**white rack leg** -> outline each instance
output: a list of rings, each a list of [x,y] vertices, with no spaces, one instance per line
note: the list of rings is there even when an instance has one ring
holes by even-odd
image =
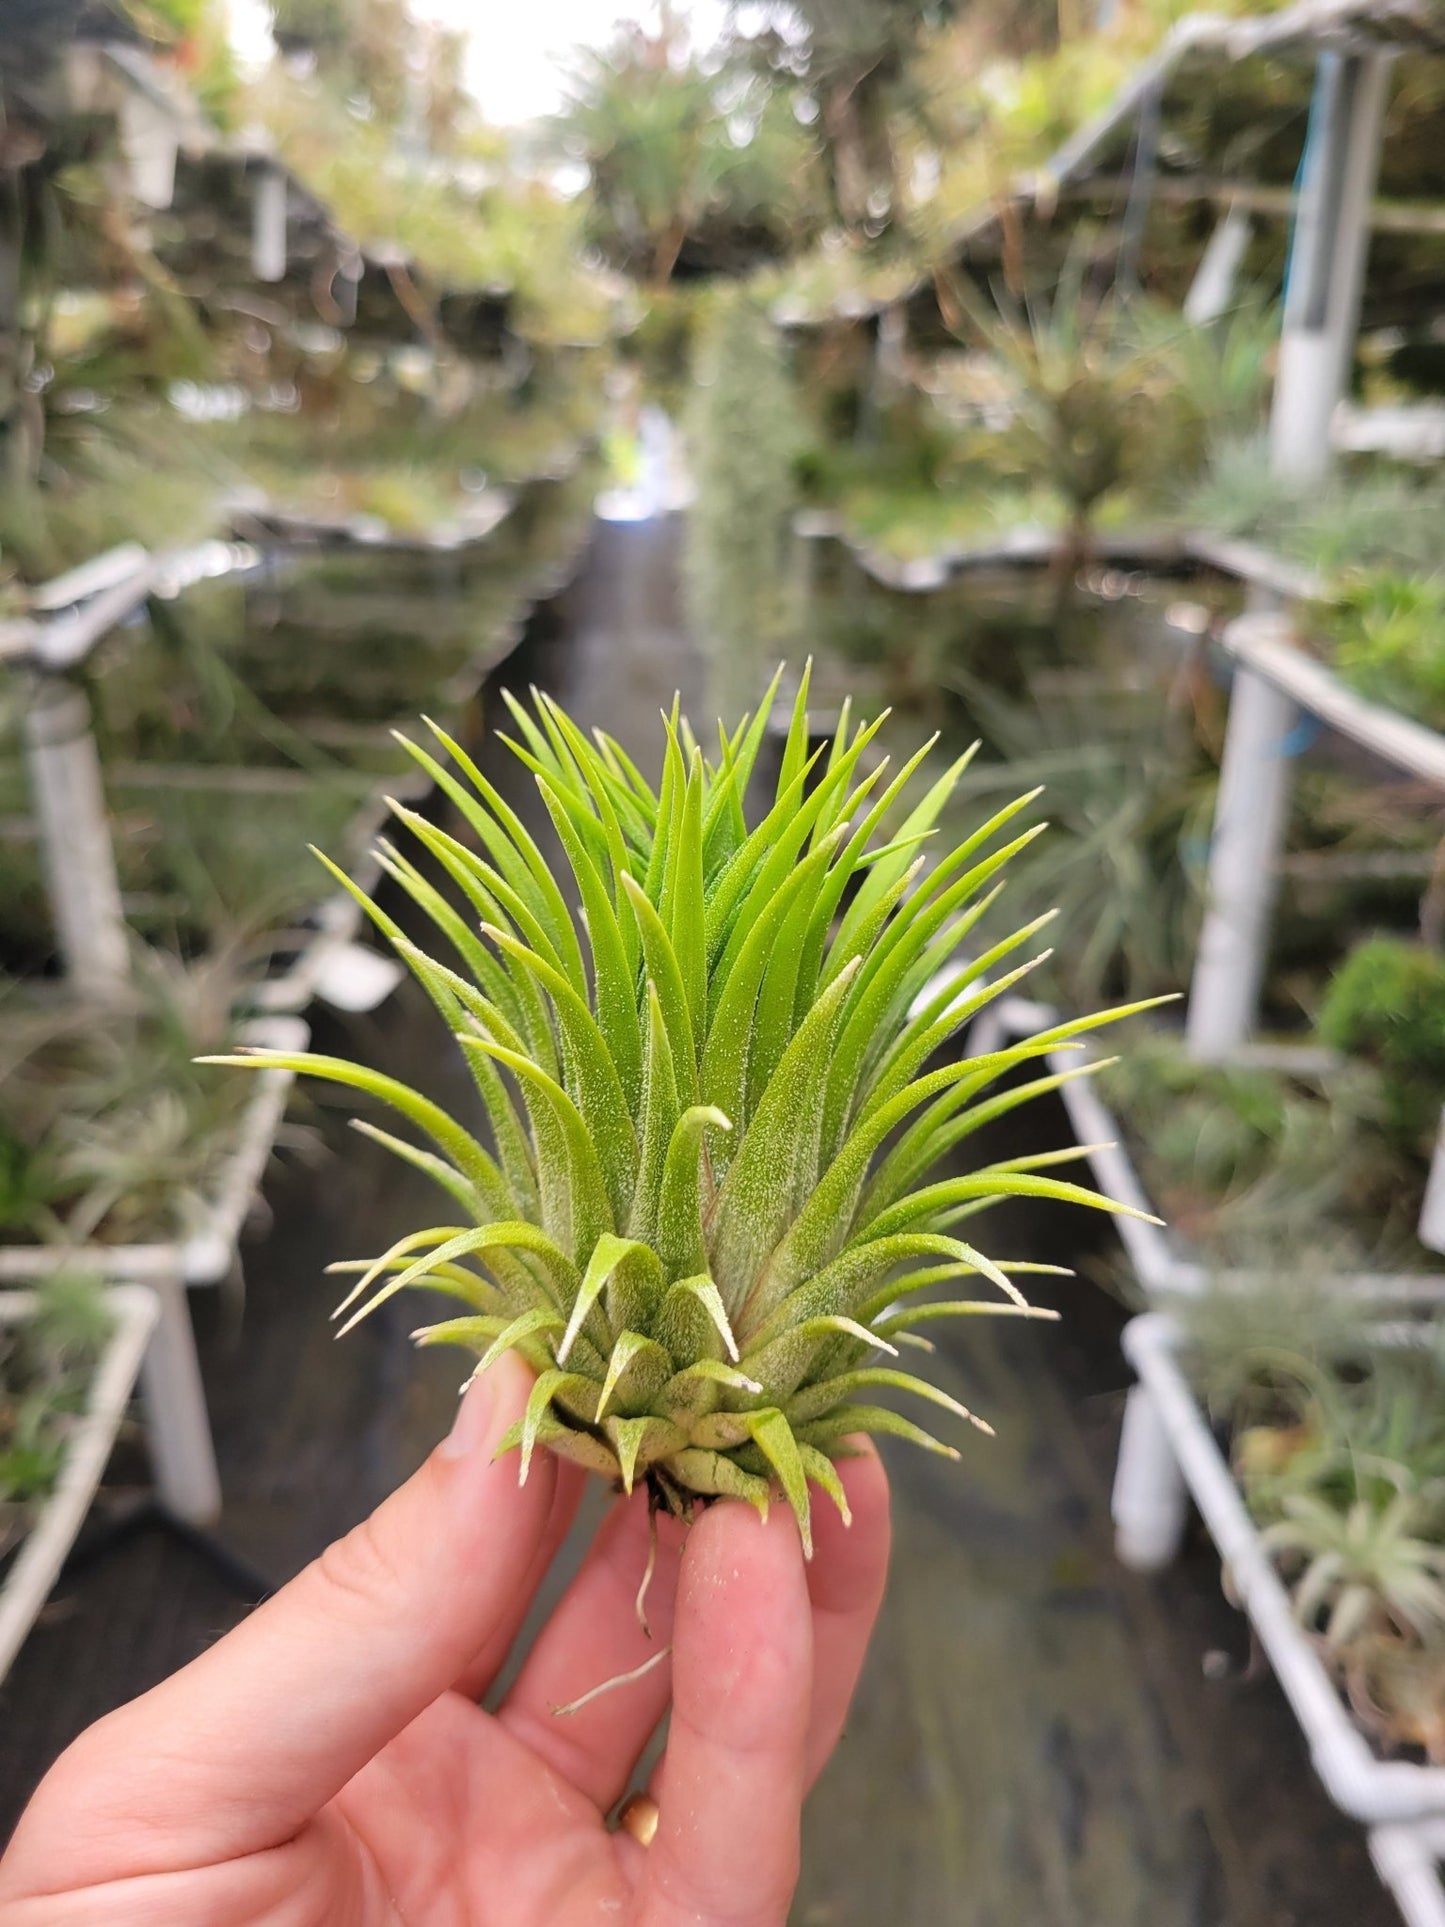
[[[278,165],[266,160],[257,169],[253,190],[252,266],[257,279],[270,284],[285,279],[288,260],[288,218],[289,186],[286,174]]]
[[[1271,466],[1276,473],[1305,485],[1324,475],[1330,459],[1330,425],[1353,358],[1390,57],[1377,54],[1341,56],[1330,52],[1320,56],[1310,139],[1301,191],[1271,421]],[[1255,1021],[1290,789],[1291,765],[1281,750],[1298,717],[1293,703],[1248,670],[1236,671],[1211,853],[1210,895],[1191,992],[1187,1034],[1192,1053],[1204,1062],[1226,1058],[1247,1041]]]
[[[30,783],[56,937],[67,975],[79,993],[103,999],[113,997],[129,976],[130,954],[99,760],[92,732],[90,706],[83,692],[60,677],[38,677],[25,716],[25,747]]]
[[[1214,820],[1209,869],[1209,899],[1198,948],[1188,1010],[1187,1037],[1192,1055],[1204,1062],[1226,1059],[1247,1041],[1253,1027],[1262,982],[1294,771],[1287,742],[1299,719],[1293,701],[1248,668],[1239,667],[1235,675]]]
[[[196,1525],[213,1522],[221,1512],[222,1494],[185,1285],[179,1276],[154,1282],[162,1309],[143,1364],[142,1381],[151,1456],[159,1497],[172,1512]]]
[[[1188,1517],[1188,1494],[1184,1478],[1151,1394],[1143,1385],[1135,1385],[1128,1394],[1111,1503],[1117,1554],[1123,1564],[1137,1571],[1154,1571],[1169,1565],[1179,1551]]]
[[[1228,309],[1234,298],[1238,275],[1253,232],[1252,218],[1244,209],[1232,204],[1220,218],[1206,247],[1183,306],[1183,317],[1193,325],[1203,326],[1218,320]]]
[[[1274,472],[1307,482],[1324,475],[1330,460],[1330,425],[1338,401],[1347,384],[1354,352],[1378,163],[1390,57],[1384,54],[1341,56],[1329,52],[1320,57],[1312,115],[1313,132],[1302,182],[1270,429]]]
[[[1432,1250],[1445,1253],[1445,1109],[1442,1109],[1418,1231],[1420,1242]]]
[[[1370,1852],[1381,1880],[1389,1888],[1408,1927],[1445,1927],[1445,1890],[1442,1886],[1439,1862],[1445,1855],[1445,1829],[1439,1821],[1375,1827],[1369,1835]]]

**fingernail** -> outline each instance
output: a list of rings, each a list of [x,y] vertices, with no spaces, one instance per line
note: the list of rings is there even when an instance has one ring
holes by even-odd
[[[476,1451],[487,1439],[493,1407],[493,1399],[490,1375],[472,1379],[464,1393],[452,1428],[439,1449],[440,1456],[449,1459],[461,1459]]]

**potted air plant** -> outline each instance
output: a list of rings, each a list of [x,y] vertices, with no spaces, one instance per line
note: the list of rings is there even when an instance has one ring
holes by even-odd
[[[474,1077],[491,1147],[421,1094],[360,1064],[312,1054],[255,1050],[217,1061],[317,1075],[382,1100],[426,1142],[361,1128],[434,1178],[451,1206],[445,1223],[419,1228],[369,1262],[349,1262],[348,1327],[405,1288],[424,1286],[457,1301],[457,1315],[419,1330],[420,1344],[458,1344],[487,1365],[514,1349],[536,1370],[535,1388],[512,1436],[522,1475],[544,1445],[683,1515],[720,1494],[765,1506],[780,1486],[809,1545],[811,1484],[845,1504],[834,1464],[850,1435],[886,1432],[958,1456],[907,1418],[874,1402],[876,1393],[912,1393],[988,1430],[941,1390],[894,1362],[932,1320],[988,1314],[1035,1317],[1015,1278],[1044,1267],[993,1259],[963,1234],[968,1220],[1007,1196],[1123,1207],[1047,1172],[1057,1152],[930,1179],[933,1165],[984,1123],[1073,1075],[1066,1069],[1000,1092],[998,1079],[1122,1012],[1082,1017],[1009,1049],[930,1067],[973,1013],[1032,968],[1018,958],[1047,919],[974,947],[1001,870],[1036,830],[1002,841],[1021,799],[928,863],[921,852],[963,764],[953,765],[910,808],[905,793],[927,749],[894,773],[868,753],[879,723],[852,727],[846,708],[831,746],[807,753],[807,674],[796,698],[772,806],[750,827],[742,808],[774,692],[708,756],[673,705],[657,791],[612,739],[584,733],[543,694],[531,714],[514,702],[515,752],[534,774],[571,874],[556,876],[522,822],[456,742],[434,729],[440,752],[411,748],[476,836],[476,850],[403,807],[397,819],[454,889],[437,888],[412,857],[387,847],[384,865],[435,927],[439,954],[427,954],[369,897],[362,905],[426,989]],[[967,960],[941,985],[937,974],[967,947]]]
[[[46,1599],[81,1528],[127,1408],[158,1313],[155,1296],[143,1285],[104,1286],[98,1279],[63,1271],[40,1283],[34,1291],[0,1291],[0,1681],[4,1677]]]
[[[1311,1763],[1330,1797],[1346,1814],[1374,1827],[1445,1815],[1445,1643],[1445,1551],[1440,1530],[1441,1417],[1437,1341],[1426,1323],[1363,1327],[1361,1307],[1322,1297],[1307,1272],[1267,1298],[1226,1292],[1191,1302],[1181,1315],[1150,1311],[1125,1327],[1124,1350],[1137,1375],[1126,1409],[1113,1501],[1119,1556],[1138,1570],[1162,1568],[1178,1551],[1192,1497],[1224,1564],[1232,1597],[1246,1612],[1309,1744]],[[1295,1339],[1282,1342],[1281,1306],[1288,1309]]]

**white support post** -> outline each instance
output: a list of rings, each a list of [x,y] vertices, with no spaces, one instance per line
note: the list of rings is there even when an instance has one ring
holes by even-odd
[[[147,1423],[147,1437],[159,1499],[171,1512],[192,1524],[206,1525],[220,1516],[222,1494],[185,1285],[177,1276],[152,1281],[161,1305],[160,1317],[150,1341],[142,1370],[142,1387]]]
[[[820,569],[820,539],[810,532],[808,518],[805,514],[794,517],[791,532],[791,615],[795,633],[805,638],[810,637]]]
[[[1320,479],[1329,465],[1331,420],[1349,374],[1357,332],[1372,199],[1376,181],[1389,55],[1321,55],[1294,240],[1271,423],[1273,471],[1303,485]],[[1191,1052],[1202,1061],[1225,1060],[1248,1040],[1256,1015],[1291,789],[1292,763],[1287,743],[1299,717],[1292,702],[1251,671],[1236,672],[1211,847],[1209,898],[1191,990],[1187,1030]]]
[[[131,194],[143,206],[156,210],[166,210],[173,204],[180,137],[175,118],[159,104],[128,86],[121,104],[119,120],[121,145],[128,169]]]
[[[1202,326],[1213,322],[1226,312],[1233,298],[1239,270],[1252,235],[1252,221],[1248,211],[1237,205],[1231,205],[1220,218],[1208,242],[1183,306],[1183,317],[1192,324]]]
[[[38,676],[24,721],[26,758],[55,932],[66,974],[79,994],[104,1000],[114,997],[130,976],[130,953],[98,755],[92,731],[90,707],[83,691],[60,677]]]
[[[1172,1562],[1181,1547],[1188,1516],[1189,1497],[1184,1477],[1151,1393],[1138,1383],[1128,1393],[1111,1502],[1117,1554],[1123,1564],[1136,1571],[1158,1571]]]
[[[1418,1236],[1422,1244],[1435,1251],[1445,1253],[1445,1109],[1443,1107],[1418,1228]]]
[[[1317,481],[1329,468],[1331,419],[1349,378],[1357,332],[1390,62],[1388,54],[1341,56],[1321,55],[1311,119],[1308,152],[1298,208],[1271,423],[1271,453],[1274,472],[1305,483]]]
[[[1388,1887],[1407,1927],[1445,1927],[1445,1888],[1442,1884],[1440,1862],[1445,1859],[1445,1822],[1427,1820],[1374,1827],[1369,1836],[1370,1853],[1382,1882]]]
[[[256,278],[261,282],[275,283],[285,279],[288,255],[288,182],[285,170],[270,161],[264,161],[257,168],[253,192],[252,266]]]
[[[1201,930],[1188,1008],[1187,1039],[1192,1056],[1205,1063],[1226,1059],[1247,1041],[1253,1026],[1262,984],[1292,784],[1290,737],[1300,718],[1293,701],[1254,671],[1240,666],[1235,671],[1211,840],[1208,907]]]
[[[880,393],[885,395],[903,390],[908,385],[908,343],[907,312],[903,302],[896,302],[883,309],[879,316],[875,353],[875,377]]]

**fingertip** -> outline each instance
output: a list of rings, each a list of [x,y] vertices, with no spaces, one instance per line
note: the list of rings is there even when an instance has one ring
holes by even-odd
[[[442,1461],[463,1460],[491,1446],[491,1457],[496,1455],[496,1445],[524,1410],[531,1376],[523,1362],[508,1354],[494,1362],[485,1373],[476,1373],[464,1383],[451,1429],[436,1449],[436,1457]]]
[[[504,1355],[466,1388],[451,1429],[423,1470],[406,1510],[411,1533],[424,1535],[438,1529],[433,1511],[451,1521],[452,1555],[459,1568],[472,1570],[492,1564],[500,1539],[529,1562],[545,1535],[556,1504],[563,1473],[573,1469],[541,1447],[533,1453],[525,1478],[520,1478],[517,1449],[500,1449],[524,1410],[535,1378],[523,1361],[513,1355]]]
[[[802,1547],[795,1518],[786,1506],[774,1503],[765,1519],[748,1503],[724,1498],[708,1506],[690,1529],[683,1574],[697,1585],[732,1587],[785,1584],[791,1573],[801,1574],[804,1564]]]

